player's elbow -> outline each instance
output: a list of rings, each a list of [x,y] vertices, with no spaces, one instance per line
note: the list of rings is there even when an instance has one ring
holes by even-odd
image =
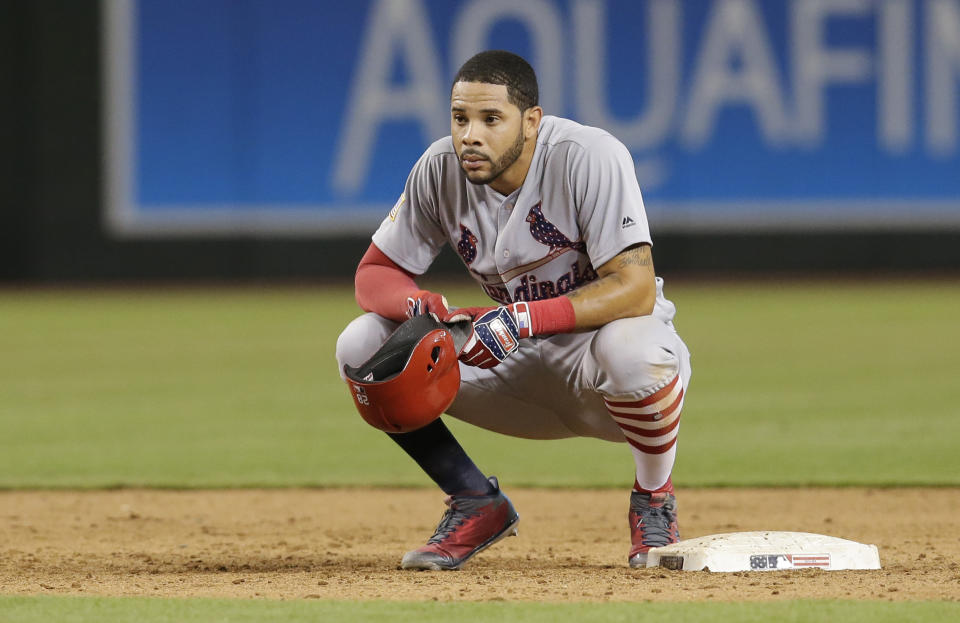
[[[655,305],[655,296],[649,296],[646,292],[644,294],[635,298],[632,303],[625,317],[637,317],[651,315],[653,312]]]
[[[375,299],[376,287],[376,277],[375,272],[370,265],[365,265],[361,263],[356,272],[354,281],[355,299],[359,307],[365,312],[370,312],[375,310],[371,308]]]
[[[655,307],[655,297],[645,296],[635,307],[635,316],[644,316],[651,315]]]
[[[652,314],[655,305],[656,297],[655,286],[652,290],[642,282],[624,280],[623,276],[617,275],[612,278],[620,282],[619,292],[608,301],[606,322],[622,319],[646,316]]]
[[[655,279],[651,276],[647,279],[645,275],[643,278],[636,279],[630,285],[626,308],[624,317],[637,317],[651,315],[654,309],[656,301],[656,286]]]
[[[355,290],[355,301],[362,311],[367,312],[371,312],[372,310],[369,305],[366,304],[366,299],[359,290]]]

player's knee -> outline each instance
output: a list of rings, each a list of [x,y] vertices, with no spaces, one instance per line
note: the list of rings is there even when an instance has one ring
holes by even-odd
[[[344,365],[358,366],[364,362],[377,351],[392,331],[396,328],[397,324],[376,314],[368,313],[352,320],[338,337],[336,347],[336,356],[338,371],[342,379],[344,378],[343,369]]]
[[[591,346],[591,353],[596,361],[600,376],[599,391],[610,396],[628,396],[643,395],[666,385],[679,373],[681,364],[675,337],[672,331],[662,321],[650,316],[613,321],[599,329]]]

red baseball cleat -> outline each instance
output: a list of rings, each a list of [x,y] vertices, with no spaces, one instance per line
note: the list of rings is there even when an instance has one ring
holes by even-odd
[[[633,491],[631,495],[630,510],[628,516],[630,522],[632,546],[628,560],[631,568],[646,567],[648,551],[653,547],[665,546],[679,541],[679,532],[677,518],[677,506],[676,499],[672,492],[644,493]]]
[[[425,546],[405,554],[401,563],[402,569],[457,570],[473,556],[506,536],[516,535],[519,516],[506,496],[500,491],[497,479],[490,476],[489,481],[495,489],[493,494],[481,496],[451,496],[444,501],[449,508],[445,512],[435,532]]]

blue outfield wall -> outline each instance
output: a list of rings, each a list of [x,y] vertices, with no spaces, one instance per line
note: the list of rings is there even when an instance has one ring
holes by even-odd
[[[114,0],[103,4],[105,221],[113,237],[245,234],[312,237],[369,234],[395,201],[412,163],[431,141],[449,133],[449,81],[461,62],[479,49],[504,47],[526,56],[539,72],[544,110],[610,130],[630,148],[655,232],[698,233],[785,230],[960,229],[960,0],[523,0],[356,0],[352,2],[304,0]]]

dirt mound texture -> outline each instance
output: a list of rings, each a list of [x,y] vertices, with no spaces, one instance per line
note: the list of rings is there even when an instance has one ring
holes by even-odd
[[[726,574],[627,568],[629,540],[626,518],[629,494],[623,491],[505,489],[521,515],[519,537],[502,540],[457,572],[400,571],[398,564],[403,553],[422,544],[431,534],[445,507],[438,491],[365,489],[180,491],[126,490],[94,492],[18,491],[0,492],[0,594],[61,594],[129,596],[439,600],[624,601],[757,600],[815,598],[903,600],[960,598],[960,489],[678,489],[681,535],[686,538],[733,531],[780,530],[821,533],[879,545],[883,570],[858,572],[809,570]]]

